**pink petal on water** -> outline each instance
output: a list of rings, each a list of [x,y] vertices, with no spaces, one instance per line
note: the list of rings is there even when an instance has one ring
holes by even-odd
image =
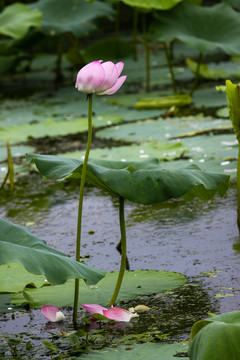
[[[92,314],[97,313],[103,315],[103,311],[108,309],[106,309],[106,308],[100,305],[96,304],[81,304],[88,312]]]
[[[130,311],[116,307],[112,307],[111,309],[107,310],[103,310],[103,315],[109,319],[117,321],[125,322],[129,322],[132,317],[132,313]]]
[[[107,90],[101,93],[96,93],[99,95],[111,95],[117,92],[121,86],[122,86],[125,81],[127,77],[127,75],[120,77],[117,81],[114,86]]]
[[[55,306],[47,305],[46,305],[41,308],[41,312],[49,321],[53,322],[57,322],[63,320],[65,317],[63,313]]]

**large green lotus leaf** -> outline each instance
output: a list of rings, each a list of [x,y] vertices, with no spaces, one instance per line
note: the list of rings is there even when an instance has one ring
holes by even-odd
[[[131,300],[140,295],[148,295],[171,290],[182,286],[186,281],[186,277],[179,273],[162,271],[146,270],[137,270],[135,271],[125,271],[123,280],[117,300],[118,302]],[[41,308],[44,304],[55,305],[60,307],[73,305],[74,291],[74,280],[68,280],[64,285],[44,286],[38,289],[28,288],[24,288],[25,298],[22,294],[12,296],[12,302],[15,304],[21,304],[25,302],[27,298],[31,308]],[[106,273],[108,274],[94,286],[88,286],[80,279],[79,300],[79,307],[81,303],[93,303],[100,304],[105,306],[109,304],[118,276],[118,272]]]
[[[112,18],[113,12],[111,5],[97,0],[92,2],[73,0],[40,0],[30,5],[32,6],[30,7],[38,9],[43,13],[42,27],[42,31],[48,35],[57,35],[68,32],[71,32],[77,36],[87,35],[89,31],[96,29],[96,25],[92,21],[98,17],[107,16],[108,18]]]
[[[182,142],[159,142],[161,143],[155,142],[144,142],[139,145],[120,146],[120,147],[105,148],[101,149],[101,148],[92,149],[90,153],[90,159],[93,158],[108,160],[118,160],[125,161],[131,159],[132,161],[136,161],[143,160],[147,158],[157,157],[160,160],[169,160],[174,159],[180,157],[183,153],[187,153],[188,149],[182,146]],[[83,159],[85,152],[83,151],[76,151],[76,152],[61,154],[61,156],[74,158],[75,159]]]
[[[239,143],[240,141],[240,85],[236,85],[232,84],[230,80],[226,80],[226,89],[228,104],[230,118],[232,122],[235,133]]]
[[[7,293],[24,291],[22,290],[27,286],[35,287],[39,287],[43,286],[46,281],[46,277],[43,275],[35,275],[29,272],[19,263],[9,263],[0,266],[0,276],[1,280],[0,285],[0,292]]]
[[[219,62],[221,63],[215,64],[201,64],[200,66],[199,73],[202,78],[207,79],[214,79],[212,80],[221,79],[225,79],[230,77],[239,78],[240,78],[240,64],[231,62],[225,63]],[[187,57],[186,62],[187,65],[194,74],[197,72],[198,63]]]
[[[22,141],[26,141],[30,137],[36,138],[40,138],[46,136],[52,136],[65,135],[77,133],[83,131],[87,131],[88,126],[86,118],[75,118],[74,120],[56,121],[52,119],[47,120],[42,123],[32,124],[28,124],[17,126],[12,126],[5,128],[0,128],[0,140],[4,140],[9,139],[12,143]],[[108,122],[112,123],[117,122],[117,123],[122,121],[122,118],[116,115],[115,116],[111,115],[113,116],[98,117],[92,120],[95,127],[100,127],[108,124]]]
[[[30,9],[26,4],[16,3],[5,7],[0,16],[0,33],[4,35],[9,36],[16,39],[19,39],[25,36],[30,27],[34,26],[36,27],[40,27],[42,18],[42,12],[36,9]]]
[[[202,53],[214,50],[219,48],[228,54],[236,55],[240,53],[240,45],[239,41],[240,35],[240,22],[239,13],[235,11],[229,6],[223,3],[218,4],[210,7],[200,7],[192,5],[186,2],[183,2],[170,11],[158,14],[158,20],[155,24],[152,29],[155,39],[159,41],[171,42],[172,40],[177,39]]]
[[[188,352],[190,360],[219,360],[217,359],[226,360],[232,359],[237,360],[240,358],[240,349],[239,345],[240,329],[240,311],[233,311],[235,312],[226,313],[204,320],[195,323],[192,329],[191,335],[192,341]]]
[[[170,9],[183,0],[122,0],[124,3],[130,6],[135,7],[147,9],[167,10]]]
[[[56,284],[63,284],[67,279],[74,278],[83,278],[90,284],[95,284],[104,276],[104,272],[99,270],[94,269],[84,264],[75,261],[58,251],[47,246],[45,241],[41,240],[30,233],[27,229],[11,223],[7,221],[0,219],[0,226],[1,230],[0,237],[0,266],[9,262],[17,262],[22,264],[27,271],[36,275],[44,274],[49,282]]]
[[[107,191],[114,196],[125,198],[136,203],[145,204],[151,204],[164,201],[172,198],[176,198],[184,196],[191,200],[197,196],[202,199],[209,200],[218,193],[223,197],[229,185],[229,176],[210,172],[205,172],[193,165],[183,169],[169,171],[162,168],[157,158],[141,161],[143,162],[94,160],[88,162],[86,178],[88,182]],[[34,163],[41,174],[45,177],[51,179],[61,179],[67,177],[80,177],[81,175],[83,161],[79,161],[74,159],[61,158],[56,156],[29,154],[26,159],[30,163]]]
[[[183,353],[187,353],[188,348],[188,344],[182,342],[180,343],[175,343],[171,344],[163,343],[155,343],[135,344],[127,348],[123,345],[118,347],[110,348],[105,348],[102,350],[95,350],[91,351],[87,354],[84,354],[74,360],[138,360],[176,360],[183,357]],[[189,359],[186,354],[183,359],[187,360]]]
[[[195,135],[207,132],[228,129],[232,127],[231,122],[224,119],[216,119],[209,117],[197,116],[199,117],[188,116],[190,117],[178,117],[154,120],[148,120],[140,122],[114,126],[101,130],[96,133],[96,137],[103,139],[116,139],[124,141],[150,141],[154,140],[160,142],[164,141],[169,138],[175,137]]]

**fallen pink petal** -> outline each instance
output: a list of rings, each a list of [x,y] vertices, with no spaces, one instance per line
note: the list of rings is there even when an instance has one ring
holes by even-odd
[[[94,304],[81,304],[84,308],[94,316],[94,314],[99,314],[103,315],[108,319],[120,322],[129,322],[133,317],[137,317],[138,315],[124,309],[116,307],[112,307],[109,309],[104,308],[100,305]]]
[[[86,65],[78,72],[76,82],[76,88],[80,91],[86,94],[90,94],[94,93],[98,95],[111,95],[118,91],[125,81],[128,75],[124,75],[119,77],[124,67],[124,63],[120,62],[116,64],[110,61],[104,62],[101,60],[97,61],[94,61]]]
[[[57,322],[62,321],[65,317],[65,315],[57,308],[59,307],[49,305],[45,305],[41,308],[41,312],[45,317],[46,319],[52,322]]]
[[[81,304],[88,312],[92,314],[97,313],[103,315],[103,311],[108,309],[100,305],[96,304]]]

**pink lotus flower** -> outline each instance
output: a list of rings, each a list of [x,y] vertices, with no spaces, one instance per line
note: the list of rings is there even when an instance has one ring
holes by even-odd
[[[90,63],[85,66],[78,72],[76,82],[76,88],[80,91],[86,94],[90,94],[95,93],[98,95],[111,95],[118,91],[126,79],[127,75],[119,77],[122,71],[124,66],[124,62],[119,62],[116,64],[110,61],[104,62],[102,60],[98,61],[94,61]]]
[[[94,314],[99,314],[103,315],[109,319],[121,322],[129,322],[132,317],[136,317],[136,314],[134,314],[127,310],[120,308],[116,307],[112,307],[109,309],[106,308],[96,304],[81,304],[86,310],[94,316]]]
[[[55,306],[45,305],[41,308],[41,312],[49,321],[53,322],[57,322],[61,321],[65,318],[64,314]]]

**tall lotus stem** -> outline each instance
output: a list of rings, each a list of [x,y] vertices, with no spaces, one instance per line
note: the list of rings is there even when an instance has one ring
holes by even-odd
[[[126,265],[126,230],[125,226],[124,209],[124,198],[120,196],[119,201],[119,219],[120,223],[121,241],[121,262],[120,269],[117,281],[113,295],[110,302],[110,305],[113,305],[116,301],[120,288],[122,283]]]
[[[92,94],[88,94],[87,97],[89,102],[88,107],[88,137],[86,150],[82,169],[80,189],[79,198],[78,214],[77,227],[76,250],[76,261],[80,261],[81,234],[82,213],[83,205],[83,199],[85,182],[87,166],[90,150],[92,138]],[[74,298],[73,319],[73,323],[76,324],[77,314],[78,301],[79,295],[79,279],[75,279],[75,291]]]
[[[173,90],[175,95],[177,92],[176,83],[174,73],[172,64],[170,56],[167,45],[165,42],[162,42],[165,54],[166,59],[168,64],[168,67],[170,72],[172,84]]]

